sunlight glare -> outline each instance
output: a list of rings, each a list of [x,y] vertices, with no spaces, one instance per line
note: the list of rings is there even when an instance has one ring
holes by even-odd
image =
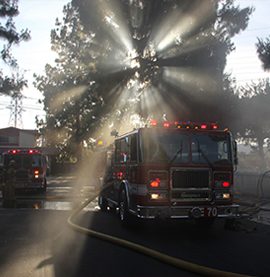
[[[71,99],[79,99],[82,94],[87,90],[87,86],[78,86],[80,87],[75,87],[65,92],[60,93],[57,98],[53,101],[51,102],[51,106],[50,108],[54,109],[61,110],[63,106],[66,102],[70,103]]]
[[[168,13],[167,15],[159,26],[163,26],[161,28],[157,28],[153,33],[153,35],[150,40],[151,41],[153,40],[156,46],[157,52],[163,51],[170,46],[175,43],[176,37],[181,38],[181,36],[187,35],[187,32],[192,32],[192,30],[196,30],[204,22],[208,20],[212,17],[213,11],[213,5],[211,1],[202,1],[196,10],[191,11],[190,10],[188,14],[180,13],[179,14],[179,10],[174,10],[172,13]]]
[[[104,2],[99,2],[100,7],[101,6],[100,10],[104,10],[105,11],[103,15],[104,20],[108,22],[108,27],[110,27],[107,31],[113,40],[118,43],[121,42],[121,45],[122,43],[124,49],[128,51],[132,50],[134,48],[131,40],[129,34],[129,30],[121,11],[118,1],[112,1],[110,2],[106,1],[107,2],[103,1]]]
[[[180,67],[165,67],[164,70],[163,77],[166,82],[173,84],[173,85],[178,87],[182,90],[189,91],[193,91],[198,90],[198,89],[207,91],[213,88],[214,81],[211,77],[211,75],[206,72],[202,72],[200,69],[196,69],[192,68],[192,69]]]
[[[140,122],[152,116],[171,116],[174,111],[179,111],[179,117],[183,114],[187,114],[188,110],[185,100],[191,95],[193,91],[206,91],[213,88],[214,82],[210,76],[209,72],[202,72],[199,68],[189,67],[169,67],[159,66],[158,59],[164,59],[171,58],[177,55],[184,55],[209,45],[212,37],[206,29],[203,33],[199,31],[200,27],[206,22],[213,17],[213,1],[202,1],[188,11],[176,9],[171,9],[171,12],[164,13],[165,17],[155,24],[145,48],[139,53],[133,46],[132,39],[141,40],[140,33],[137,29],[141,27],[143,18],[143,9],[137,5],[139,2],[130,2],[130,10],[131,24],[134,29],[133,37],[128,28],[123,16],[120,11],[117,1],[106,1],[101,3],[103,11],[105,8],[104,17],[108,25],[108,32],[110,37],[122,47],[117,48],[115,55],[122,58],[122,62],[114,64],[113,61],[107,60],[105,66],[107,72],[115,72],[120,70],[135,69],[133,77],[126,81],[126,86],[124,90],[122,85],[116,86],[107,94],[115,99],[114,105],[110,107],[108,122],[115,122],[110,125],[122,134],[124,130],[128,132],[133,125],[140,126]],[[179,98],[175,93],[173,97],[162,83],[166,83],[174,87],[179,88]],[[159,84],[153,86],[152,79],[153,75],[161,78]],[[102,128],[101,132],[104,134],[109,130]],[[171,51],[174,46],[181,51]]]

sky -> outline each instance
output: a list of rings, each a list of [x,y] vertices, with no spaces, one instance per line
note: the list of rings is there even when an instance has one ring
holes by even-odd
[[[38,99],[42,99],[42,94],[34,88],[32,84],[34,80],[33,74],[44,75],[44,67],[48,63],[53,65],[56,54],[50,50],[51,46],[50,41],[50,32],[55,26],[55,20],[57,17],[62,20],[63,14],[62,15],[63,6],[70,2],[66,0],[19,0],[19,16],[14,19],[17,31],[27,28],[31,31],[31,40],[28,42],[21,42],[21,44],[12,48],[12,54],[17,59],[21,70],[26,70],[24,77],[28,80],[28,88],[23,90],[24,97],[21,106],[23,110],[22,114],[22,118],[17,118],[17,127],[23,129],[36,129],[35,119],[36,115],[40,118],[44,117],[43,105],[38,103]],[[236,47],[236,50],[228,56],[226,72],[235,77],[238,85],[244,86],[252,81],[257,82],[261,79],[270,77],[270,72],[267,73],[262,70],[262,66],[257,56],[255,45],[257,41],[257,37],[264,39],[270,35],[270,20],[269,16],[270,8],[270,0],[239,0],[234,2],[242,8],[249,6],[254,6],[256,10],[251,17],[248,28],[233,39]],[[0,96],[0,128],[5,128],[11,126],[15,126],[15,120],[11,116],[10,101],[10,97]],[[4,75],[10,75],[10,70],[1,63],[1,68],[3,68]]]
[[[71,1],[65,0],[19,0],[19,10],[20,14],[16,17],[14,19],[17,31],[28,28],[31,32],[31,40],[27,42],[21,42],[19,46],[14,46],[11,51],[13,55],[17,60],[21,70],[26,70],[25,77],[28,81],[28,88],[23,90],[22,92],[25,97],[22,101],[22,105],[23,110],[22,115],[22,125],[18,117],[17,120],[17,127],[23,129],[36,129],[35,119],[36,115],[40,118],[44,117],[43,104],[39,104],[38,100],[43,98],[42,95],[32,84],[34,80],[33,74],[42,75],[45,73],[44,68],[47,63],[53,64],[56,57],[55,52],[51,51],[50,36],[51,30],[55,28],[55,22],[56,18],[63,19],[62,7]],[[12,111],[9,109],[11,98],[3,95],[0,99],[0,128],[5,128],[11,126],[15,127],[15,119],[10,117]],[[4,74],[10,75],[10,71],[7,67],[3,69]],[[1,64],[1,68],[3,68],[3,61]]]

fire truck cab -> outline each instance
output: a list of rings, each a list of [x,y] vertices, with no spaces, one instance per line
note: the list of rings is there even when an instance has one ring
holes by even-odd
[[[4,165],[4,169],[7,170],[9,166],[11,160],[15,161],[15,190],[27,190],[29,189],[34,190],[38,190],[45,193],[47,186],[47,182],[48,164],[46,156],[44,155],[42,151],[35,149],[12,149],[5,151],[2,155],[2,164]]]
[[[162,218],[177,218],[182,219],[186,218],[195,219],[198,224],[209,226],[213,224],[216,218],[235,218],[239,216],[239,206],[233,203],[233,181],[234,167],[237,163],[237,154],[236,144],[232,138],[232,134],[227,130],[218,130],[216,124],[208,124],[177,122],[160,122],[152,121],[149,127],[141,128],[115,138],[114,144],[99,150],[96,157],[103,155],[107,165],[102,176],[102,186],[111,185],[99,198],[99,206],[102,211],[106,211],[107,207],[119,209],[119,216],[123,227],[129,226],[134,216],[147,219]]]

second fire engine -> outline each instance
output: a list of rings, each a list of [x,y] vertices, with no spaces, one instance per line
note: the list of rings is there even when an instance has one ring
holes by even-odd
[[[23,149],[17,148],[19,149],[12,149],[5,151],[2,155],[2,163],[4,166],[5,170],[7,170],[11,161],[14,161],[15,175],[15,190],[24,190],[29,189],[34,190],[38,190],[45,193],[47,186],[47,182],[48,164],[47,159],[43,152],[39,150],[30,148],[21,148]]]

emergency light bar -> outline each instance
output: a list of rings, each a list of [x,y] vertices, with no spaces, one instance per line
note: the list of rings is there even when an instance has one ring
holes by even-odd
[[[177,122],[179,121],[171,122],[157,122],[156,120],[152,120],[150,123],[150,127],[159,127],[170,128],[185,129],[189,129],[208,130],[215,130],[218,128],[216,124],[214,123],[200,123],[182,122]]]
[[[9,154],[41,154],[42,152],[38,150],[32,149],[14,149],[10,150],[7,150],[6,153]]]

